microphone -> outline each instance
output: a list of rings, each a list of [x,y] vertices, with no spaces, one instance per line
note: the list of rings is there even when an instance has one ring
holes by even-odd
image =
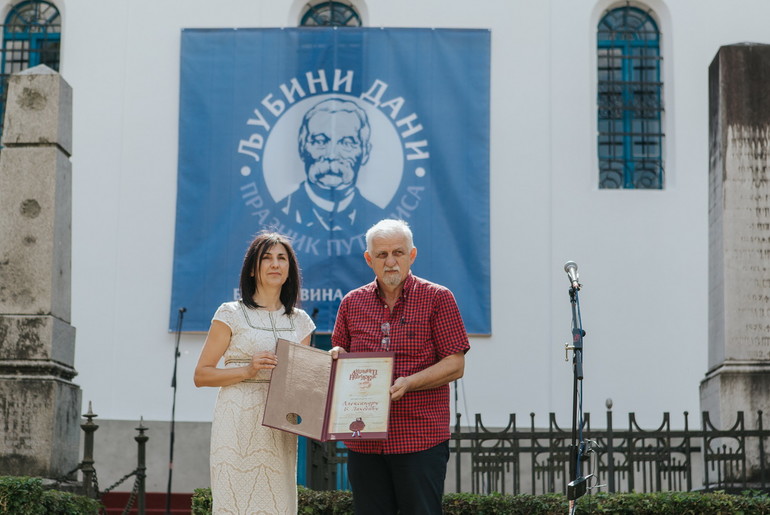
[[[572,288],[576,290],[580,289],[578,270],[577,264],[573,261],[569,261],[564,265],[564,269],[567,274]]]
[[[180,309],[179,307],[179,312],[181,313],[185,313],[187,311],[186,307],[181,307]]]
[[[311,314],[311,317],[314,321],[319,313],[319,309],[316,307],[314,307]]]

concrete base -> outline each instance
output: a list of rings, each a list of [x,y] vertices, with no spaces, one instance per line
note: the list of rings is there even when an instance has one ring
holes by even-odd
[[[764,413],[770,413],[770,399],[767,394],[770,390],[770,363],[752,362],[727,362],[708,373],[700,386],[701,411],[709,411],[711,421],[721,429],[726,429],[735,423],[735,412],[743,411],[750,428],[754,428],[756,421],[756,412],[761,409]]]
[[[78,386],[62,380],[37,377],[10,377],[4,374],[0,379],[0,423],[4,429],[0,449],[0,470],[9,475],[27,475],[54,478],[62,477],[76,467],[79,461],[78,452],[81,393]]]
[[[770,413],[770,399],[767,394],[770,390],[770,362],[727,362],[709,372],[700,386],[701,411],[708,411],[710,420],[716,429],[727,430],[736,423],[736,413],[741,410],[744,414],[744,422],[746,429],[758,429],[758,410],[766,414]],[[746,448],[747,466],[747,474],[750,479],[758,474],[759,454],[757,448]],[[762,426],[767,428],[769,421],[765,419]],[[736,442],[724,442],[728,445],[734,445]]]

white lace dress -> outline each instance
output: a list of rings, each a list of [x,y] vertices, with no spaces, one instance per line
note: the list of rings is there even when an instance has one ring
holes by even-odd
[[[212,426],[210,465],[214,515],[227,514],[247,515],[264,514],[297,514],[297,487],[296,483],[297,445],[296,435],[266,427],[261,425],[271,372],[267,370],[260,370],[254,379],[220,388],[215,407]],[[246,308],[240,301],[221,304],[213,318],[229,326],[232,332],[230,344],[223,357],[226,367],[243,366],[256,351],[274,350],[278,337],[298,343],[312,332],[315,326],[311,318],[303,311],[295,308],[292,316],[285,315],[283,309],[276,311]]]

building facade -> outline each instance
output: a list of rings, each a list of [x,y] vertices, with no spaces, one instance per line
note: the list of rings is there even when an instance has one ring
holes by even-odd
[[[53,63],[73,89],[73,240],[72,325],[76,326],[76,380],[98,416],[96,467],[103,487],[134,468],[133,431],[141,416],[148,427],[148,491],[166,490],[176,335],[168,330],[173,260],[179,137],[180,43],[182,29],[285,27],[324,23],[325,17],[340,15],[346,24],[370,27],[487,28],[491,35],[490,178],[491,336],[472,336],[464,378],[457,383],[458,402],[452,404],[467,424],[480,412],[486,425],[505,424],[509,413],[555,413],[567,428],[572,407],[572,367],[565,359],[564,343],[571,338],[569,284],[562,266],[570,259],[579,264],[585,348],[584,411],[600,413],[609,397],[618,413],[636,411],[638,420],[656,424],[662,412],[699,412],[698,386],[707,370],[708,224],[708,66],[721,46],[746,41],[766,43],[770,38],[765,22],[770,6],[760,0],[708,1],[514,0],[445,1],[345,0],[336,12],[329,2],[227,0],[223,2],[122,0],[106,2],[65,0],[46,2],[1,2],[7,30],[24,7],[39,4],[59,29],[46,38],[4,31],[5,45],[39,45],[27,64]],[[174,491],[185,492],[208,485],[208,431],[216,390],[194,388],[192,374],[205,334],[184,332],[179,342]],[[3,74],[11,72],[12,47],[4,46]]]

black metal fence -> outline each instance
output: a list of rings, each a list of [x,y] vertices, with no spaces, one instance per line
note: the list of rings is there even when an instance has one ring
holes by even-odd
[[[76,488],[77,493],[100,500],[108,493],[131,477],[135,477],[134,485],[122,514],[127,515],[133,508],[138,515],[146,514],[145,499],[146,467],[146,444],[149,438],[145,433],[148,429],[143,423],[142,418],[137,429],[138,434],[133,438],[137,443],[137,467],[106,489],[100,490],[93,452],[94,446],[94,433],[99,427],[93,420],[98,416],[93,413],[91,401],[89,403],[87,413],[83,415],[86,421],[80,425],[84,433],[83,459],[77,467],[58,480],[59,485],[70,482],[75,479],[78,469],[82,474],[82,480]],[[133,507],[136,502],[136,508]]]
[[[754,420],[747,422],[743,412],[737,412],[733,425],[719,430],[712,422],[707,412],[702,413],[699,430],[690,428],[689,414],[685,412],[677,425],[682,429],[673,429],[670,413],[664,413],[660,425],[653,429],[641,429],[634,412],[619,427],[613,420],[613,412],[608,410],[603,429],[591,429],[591,415],[586,413],[583,434],[586,445],[582,475],[589,477],[591,491],[637,492],[711,490],[743,491],[748,489],[768,491],[770,480],[764,441],[770,436],[770,430],[763,429],[763,411],[758,411]],[[506,428],[488,429],[477,414],[472,428],[462,429],[458,419],[450,441],[451,455],[448,470],[447,490],[460,492],[520,494],[565,493],[570,480],[569,461],[572,427],[564,429],[557,424],[556,415],[550,412],[546,428],[538,425],[535,414],[531,413],[525,429],[518,428],[516,415],[510,415]],[[316,473],[309,476],[311,489],[336,489],[349,488],[343,478],[346,450],[331,443],[312,446],[310,460]]]

